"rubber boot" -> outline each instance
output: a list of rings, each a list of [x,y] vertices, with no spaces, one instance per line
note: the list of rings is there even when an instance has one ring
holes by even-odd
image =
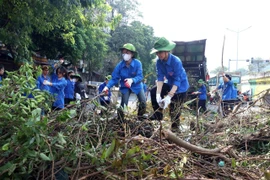
[[[156,120],[161,121],[163,118],[163,113],[158,111],[157,111],[148,119],[152,120]]]
[[[146,103],[143,102],[139,104],[138,113],[137,117],[138,115],[138,120],[142,120],[146,118],[143,116],[146,112]]]

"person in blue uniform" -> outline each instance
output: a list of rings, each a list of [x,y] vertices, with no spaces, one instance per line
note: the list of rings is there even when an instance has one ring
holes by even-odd
[[[217,90],[221,90],[222,107],[223,111],[223,117],[224,115],[225,117],[229,110],[232,110],[234,105],[233,106],[235,99],[236,101],[235,93],[235,89],[233,81],[231,80],[231,76],[228,74],[224,74],[224,72],[222,76],[223,78],[223,82],[212,92],[216,92]]]
[[[234,99],[233,94],[234,96],[234,85],[232,79],[231,81],[231,76],[228,74],[223,74],[222,76],[223,78],[223,82],[212,92],[215,92],[220,89],[222,90],[222,100],[229,100]]]
[[[66,77],[67,75],[67,71],[65,67],[61,66],[57,67],[57,68],[55,72],[52,76],[52,81],[44,80],[43,83],[44,85],[48,85],[51,86],[50,89],[51,94],[55,97],[55,100],[52,106],[52,110],[60,110],[64,108],[64,96],[65,98],[64,90],[67,85]]]
[[[3,65],[1,63],[0,66],[0,88],[2,86],[1,82],[3,79],[5,75],[5,69]]]
[[[78,100],[82,100],[87,98],[86,95],[85,84],[84,84],[81,76],[79,75],[81,74],[73,74],[75,75],[71,75],[71,78],[75,79],[74,95],[75,99]]]
[[[100,96],[100,105],[106,107],[108,107],[109,103],[110,105],[111,99],[111,92],[109,89],[108,92],[104,93],[102,93],[103,90],[108,83],[112,76],[110,75],[109,75],[105,77],[105,81],[100,85],[98,89]]]
[[[170,51],[174,49],[176,45],[175,43],[170,41],[163,37],[161,37],[154,43],[154,47],[150,53],[151,54],[156,53],[158,58],[156,63],[157,81],[157,89],[155,93],[156,97],[156,101],[159,107],[153,105],[154,112],[156,112],[160,109],[166,109],[170,105],[170,113],[172,125],[172,129],[178,129],[179,123],[179,118],[181,114],[181,106],[184,101],[186,97],[187,91],[189,87],[189,84],[187,75],[180,59],[180,58],[170,53]],[[164,76],[168,81],[165,86],[169,86],[170,91],[166,94],[161,94],[163,88],[164,82]],[[161,110],[161,115],[159,121],[163,118],[162,112]]]
[[[69,70],[67,74],[67,85],[64,90],[65,96],[64,100],[65,104],[66,105],[67,105],[71,102],[74,101],[74,91],[75,81],[70,77],[75,74],[74,73],[74,71],[73,70]]]
[[[122,110],[125,106],[129,106],[128,105],[129,98],[131,93],[135,93],[137,95],[139,103],[138,114],[138,118],[141,119],[143,115],[146,111],[146,100],[143,88],[142,82],[143,78],[143,73],[142,64],[137,58],[136,60],[137,54],[136,48],[132,44],[128,43],[123,45],[124,46],[120,48],[121,54],[122,52],[122,57],[121,61],[117,64],[112,74],[112,78],[104,88],[103,92],[109,91],[108,90],[115,85],[120,81],[121,103],[121,107],[123,108],[118,109],[118,117],[122,120],[124,120],[124,114]]]
[[[49,66],[44,65],[40,68],[42,69],[42,73],[39,77],[38,75],[37,82],[37,88],[43,91],[51,92],[50,91],[50,87],[49,85],[45,85],[43,84],[44,80],[46,80],[50,82],[51,82],[51,78],[49,74]]]
[[[194,94],[198,95],[199,99],[198,106],[198,108],[200,108],[204,111],[202,112],[206,111],[206,106],[207,94],[207,90],[205,84],[205,82],[201,79],[199,79],[198,83],[199,85],[199,87],[198,91],[191,93]]]

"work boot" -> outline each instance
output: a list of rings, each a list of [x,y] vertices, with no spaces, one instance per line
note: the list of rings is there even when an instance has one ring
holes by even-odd
[[[144,121],[142,125],[141,123],[138,130],[138,134],[139,134],[145,137],[149,138],[151,137],[154,130],[154,127],[152,123],[148,121]]]
[[[156,120],[161,121],[163,118],[163,113],[156,111],[158,112],[156,112],[148,119],[152,120]]]
[[[145,116],[146,110],[146,104],[142,102],[142,103],[139,104],[138,113],[137,117],[138,115],[138,120],[143,121],[141,120],[147,119],[146,114]]]
[[[172,121],[171,130],[174,132],[180,131],[179,128],[180,123],[179,125],[179,118],[178,120],[174,120]]]

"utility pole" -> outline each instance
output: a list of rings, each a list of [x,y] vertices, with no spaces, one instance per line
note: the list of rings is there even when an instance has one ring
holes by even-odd
[[[244,31],[247,30],[253,26],[250,26],[246,28],[241,30],[238,29],[237,31],[229,29],[230,28],[225,28],[228,30],[232,32],[235,32],[237,35],[237,44],[236,59],[236,70],[238,70],[238,57],[239,45],[238,47],[239,41],[239,34]]]

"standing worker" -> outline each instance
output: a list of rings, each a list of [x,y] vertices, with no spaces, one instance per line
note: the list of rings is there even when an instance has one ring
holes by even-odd
[[[64,90],[65,95],[64,102],[66,107],[69,103],[70,105],[70,102],[74,101],[75,97],[74,99],[74,87],[75,83],[73,79],[72,80],[71,76],[74,75],[74,71],[72,70],[68,70],[67,77],[66,82],[67,80],[67,85]]]
[[[82,79],[80,75],[81,74],[73,74],[75,75],[71,75],[71,78],[75,80],[74,92],[74,96],[76,100],[81,100],[86,98],[86,94],[84,82],[83,84]]]
[[[117,84],[120,79],[120,91],[122,96],[121,99],[121,108],[118,109],[118,117],[120,120],[124,120],[124,113],[122,109],[126,106],[128,106],[129,97],[132,92],[136,94],[138,98],[139,104],[138,114],[138,118],[141,119],[143,115],[146,111],[146,101],[142,83],[143,77],[143,71],[141,62],[137,59],[136,60],[137,54],[136,50],[133,44],[128,43],[123,45],[123,46],[120,50],[122,55],[122,59],[116,66],[112,74],[112,78],[105,87],[104,86],[103,92],[107,92],[110,88]]]
[[[170,105],[170,113],[172,125],[172,129],[178,129],[179,125],[179,118],[181,114],[181,106],[185,99],[189,85],[188,79],[184,68],[180,59],[176,56],[169,52],[174,49],[176,45],[175,43],[167,40],[166,38],[162,37],[156,41],[152,50],[150,54],[156,53],[158,57],[156,64],[157,76],[157,80],[156,101],[161,109],[166,109]],[[168,96],[164,97],[161,93],[163,88],[164,80],[165,76],[168,81],[168,86],[170,87],[170,91],[166,94],[164,94]],[[158,112],[158,107],[153,105],[154,112]],[[160,121],[163,117],[162,111],[161,110],[161,117]]]
[[[229,100],[234,99],[234,85],[232,79],[231,81],[231,76],[228,74],[224,74],[224,72],[222,76],[223,78],[223,82],[212,92],[215,92],[220,89],[222,90],[222,100]]]

